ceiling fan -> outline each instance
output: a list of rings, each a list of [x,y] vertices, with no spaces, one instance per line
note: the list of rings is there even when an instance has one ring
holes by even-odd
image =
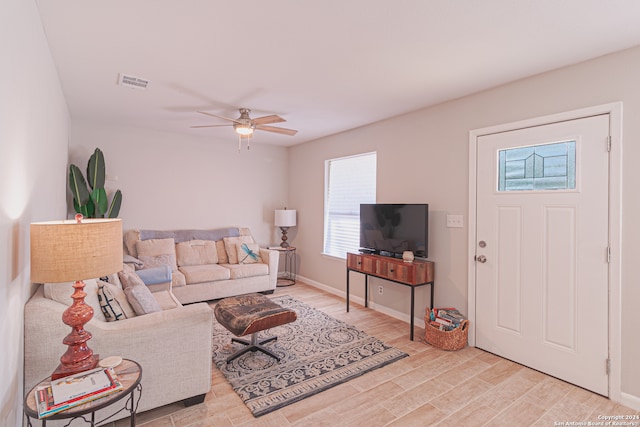
[[[240,117],[233,119],[202,111],[198,111],[198,113],[232,122],[229,124],[207,125],[201,125],[191,126],[191,128],[202,128],[226,126],[232,126],[239,136],[239,149],[243,137],[248,139],[247,149],[249,149],[249,140],[255,130],[260,130],[293,136],[297,133],[297,130],[290,129],[272,126],[268,126],[268,124],[285,122],[286,120],[277,115],[271,115],[260,117],[253,119],[250,116],[250,109],[244,108],[239,108]]]

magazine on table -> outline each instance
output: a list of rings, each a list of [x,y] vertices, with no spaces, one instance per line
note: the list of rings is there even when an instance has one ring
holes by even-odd
[[[104,368],[100,367],[95,369],[57,379],[51,382],[54,400],[57,403],[71,400],[78,397],[104,389],[112,385],[112,379]]]
[[[84,404],[122,390],[123,387],[112,368],[100,368],[56,380],[49,385],[37,388],[35,394],[37,408],[39,418],[44,418],[65,410]],[[60,397],[56,398],[56,388],[63,393],[58,393]],[[105,381],[105,376],[108,381]]]

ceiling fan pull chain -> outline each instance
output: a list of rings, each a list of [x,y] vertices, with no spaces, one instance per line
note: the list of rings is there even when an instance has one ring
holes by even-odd
[[[238,152],[242,151],[241,150],[241,146],[242,136],[240,135],[237,137],[239,138],[238,141]]]
[[[248,151],[250,150],[250,146],[251,136],[250,134],[247,138],[247,149]]]

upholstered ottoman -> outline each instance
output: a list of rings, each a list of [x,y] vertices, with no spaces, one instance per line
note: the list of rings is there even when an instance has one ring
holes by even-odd
[[[232,333],[238,337],[251,335],[250,341],[233,337],[231,342],[237,342],[247,346],[227,358],[227,363],[248,352],[260,351],[274,358],[279,362],[280,358],[277,355],[263,346],[263,344],[276,340],[276,336],[258,340],[258,332],[295,321],[297,317],[295,311],[283,307],[261,294],[255,293],[226,298],[219,301],[214,308],[214,314],[219,323]]]

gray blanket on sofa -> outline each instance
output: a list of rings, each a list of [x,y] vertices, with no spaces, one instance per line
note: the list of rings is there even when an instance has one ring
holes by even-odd
[[[193,240],[209,240],[218,241],[225,237],[236,237],[241,236],[238,227],[229,227],[231,228],[226,228],[207,230],[140,230],[140,240],[156,239],[173,238],[176,243]]]

